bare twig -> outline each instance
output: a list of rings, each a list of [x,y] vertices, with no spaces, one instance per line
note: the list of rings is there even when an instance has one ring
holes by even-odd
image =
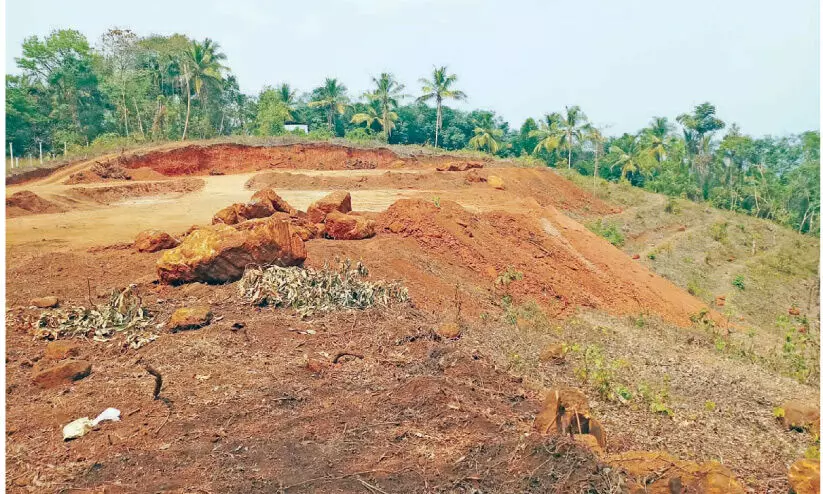
[[[333,360],[333,364],[337,364],[340,359],[341,358],[345,356],[351,356],[362,359],[365,357],[361,354],[349,352],[347,352],[343,351],[345,352],[339,352],[335,357]]]
[[[155,385],[153,393],[153,399],[156,400],[158,399],[162,386],[163,381],[162,376],[159,371],[155,369],[150,365],[147,364],[144,369],[150,374],[155,377]]]

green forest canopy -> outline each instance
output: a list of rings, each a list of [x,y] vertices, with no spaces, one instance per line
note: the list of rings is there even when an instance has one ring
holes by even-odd
[[[819,130],[781,137],[751,138],[718,117],[714,106],[706,102],[672,120],[654,116],[648,126],[634,133],[610,138],[576,105],[526,121],[516,130],[491,110],[462,111],[445,106],[448,101],[465,99],[457,76],[440,66],[418,82],[416,98],[405,93],[406,87],[389,72],[373,77],[374,87],[359,98],[351,96],[344,82],[330,77],[308,92],[300,93],[286,83],[264,89],[257,95],[242,94],[219,44],[209,39],[198,41],[181,34],[142,37],[127,29],[110,29],[94,47],[77,30],[57,30],[42,39],[34,35],[24,40],[22,57],[16,59],[19,75],[6,75],[6,137],[16,156],[58,152],[99,142],[123,143],[210,138],[222,135],[281,135],[287,123],[307,123],[312,138],[344,137],[351,140],[377,140],[394,144],[434,145],[448,150],[471,149],[552,167],[570,168],[611,181],[624,181],[657,192],[711,203],[715,206],[777,221],[800,232],[820,234]]]

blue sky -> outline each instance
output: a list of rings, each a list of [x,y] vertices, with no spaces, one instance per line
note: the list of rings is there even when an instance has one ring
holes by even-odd
[[[516,127],[528,116],[538,117],[568,105],[579,104],[593,122],[606,126],[609,134],[638,130],[656,115],[673,117],[706,100],[716,104],[720,118],[740,125],[743,131],[754,135],[794,133],[819,128],[820,91],[819,10],[818,0],[696,0],[677,2],[655,0],[509,1],[463,0],[329,0],[325,1],[203,0],[194,1],[8,0],[6,6],[6,71],[16,72],[13,58],[20,55],[21,40],[32,34],[44,35],[54,28],[77,28],[94,43],[109,26],[128,27],[142,35],[180,32],[196,38],[211,37],[221,44],[244,92],[256,93],[263,85],[287,82],[306,92],[329,76],[339,77],[356,97],[369,86],[370,76],[389,70],[407,85],[407,93],[418,94],[420,77],[428,74],[434,64],[447,66],[459,76],[459,86],[470,98],[459,107],[493,109]]]

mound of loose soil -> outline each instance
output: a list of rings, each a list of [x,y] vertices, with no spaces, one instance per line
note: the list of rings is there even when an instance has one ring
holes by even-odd
[[[444,163],[453,164],[461,160],[448,156],[423,156],[401,157],[387,148],[363,149],[324,143],[301,144],[270,146],[253,146],[234,144],[193,145],[169,150],[156,151],[140,155],[119,156],[111,162],[126,169],[149,168],[167,176],[220,174],[245,172],[269,168],[290,169],[339,170],[365,170],[379,168],[429,167],[433,168]]]
[[[181,179],[152,182],[137,182],[119,185],[88,187],[75,187],[69,190],[69,194],[74,196],[93,200],[105,204],[109,204],[133,198],[151,196],[158,196],[162,195],[188,193],[199,190],[205,185],[203,179],[186,178]]]
[[[36,194],[30,191],[24,190],[13,194],[6,199],[6,214],[7,218],[11,218],[33,214],[52,213],[58,213],[66,210],[62,207],[42,198]]]
[[[378,218],[378,227],[383,233],[413,238],[427,255],[435,259],[445,259],[448,264],[466,268],[474,273],[475,282],[484,279],[489,286],[502,275],[520,273],[523,280],[513,280],[500,287],[517,300],[533,299],[551,308],[556,315],[567,313],[577,305],[607,310],[619,314],[656,313],[668,321],[684,325],[690,324],[689,316],[700,311],[704,304],[632,260],[622,252],[552,207],[536,207],[531,214],[495,212],[476,215],[447,200],[438,207],[429,201],[399,200]]]

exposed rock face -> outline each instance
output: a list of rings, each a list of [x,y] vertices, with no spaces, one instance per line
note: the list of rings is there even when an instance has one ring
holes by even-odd
[[[792,490],[797,494],[820,494],[820,460],[801,459],[791,465],[788,474],[788,479]]]
[[[465,171],[478,168],[483,168],[483,164],[476,162],[452,162],[442,165],[436,167],[437,171]]]
[[[487,180],[488,184],[494,188],[497,189],[501,190],[505,189],[505,184],[502,178],[499,177],[495,175],[490,175]]]
[[[784,411],[784,415],[781,420],[784,426],[788,430],[795,429],[804,430],[808,430],[819,433],[820,425],[820,409],[816,406],[812,406],[802,403],[794,401],[788,401],[781,406]]]
[[[245,221],[234,226],[239,230],[248,230],[256,227],[263,223],[273,221],[286,221],[290,224],[295,234],[299,236],[304,241],[320,237],[318,228],[324,225],[316,225],[310,222],[306,216],[298,216],[294,217],[290,216],[286,213],[280,212],[276,212],[271,217],[255,219]]]
[[[628,452],[620,454],[610,455],[604,460],[612,466],[623,469],[627,473],[628,491],[633,494],[647,493],[656,494],[682,494],[689,493],[714,494],[742,494],[746,491],[729,469],[716,462],[699,463],[679,460],[664,452]]]
[[[298,212],[275,192],[273,188],[266,188],[257,192],[252,196],[251,201],[253,203],[258,203],[268,207],[273,212],[281,212],[286,213],[291,216],[296,216]]]
[[[145,230],[136,237],[134,244],[135,249],[140,252],[155,252],[168,249],[173,248],[179,245],[179,241],[167,233],[159,230]]]
[[[368,238],[375,235],[375,221],[360,216],[341,213],[336,211],[332,211],[325,217],[325,235],[331,238],[341,240],[358,240]]]
[[[44,388],[50,388],[55,387],[85,378],[91,373],[91,366],[90,362],[83,360],[66,360],[56,365],[46,368],[36,368],[32,378],[34,383]]]
[[[351,197],[349,192],[343,191],[335,191],[313,203],[308,208],[307,213],[309,220],[313,223],[323,223],[330,212],[335,211],[342,213],[347,213],[351,211]]]
[[[51,308],[56,307],[59,303],[58,297],[53,296],[45,296],[47,297],[35,298],[30,301],[31,305],[40,308]]]
[[[266,221],[257,224],[247,230],[239,230],[226,225],[218,224],[202,227],[190,233],[178,247],[165,251],[157,264],[158,276],[162,282],[174,284],[196,281],[211,283],[223,283],[238,280],[248,264],[275,264],[281,266],[292,266],[301,264],[306,258],[305,244],[286,221]]]
[[[169,322],[169,327],[171,332],[175,332],[185,330],[198,329],[207,325],[212,321],[212,312],[208,306],[195,306],[177,309],[172,315]]]

